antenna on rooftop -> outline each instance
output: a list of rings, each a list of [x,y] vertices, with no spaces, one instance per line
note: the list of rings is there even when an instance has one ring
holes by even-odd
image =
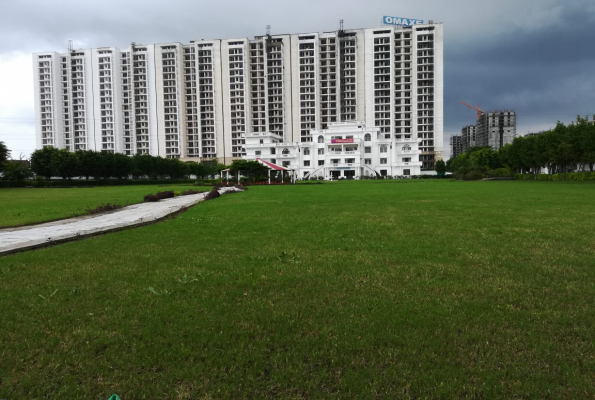
[[[266,28],[266,32],[267,36],[270,36],[271,30],[271,25],[267,25]]]
[[[340,25],[339,30],[343,31],[344,27],[343,29],[344,24],[344,20],[342,18],[340,21]]]
[[[73,40],[68,40],[68,50],[71,54],[74,50]]]

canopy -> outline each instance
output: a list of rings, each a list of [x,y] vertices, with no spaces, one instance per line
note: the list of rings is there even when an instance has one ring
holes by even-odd
[[[260,158],[256,158],[256,161],[266,166],[271,169],[279,171],[290,171],[290,169],[283,167],[261,159]]]

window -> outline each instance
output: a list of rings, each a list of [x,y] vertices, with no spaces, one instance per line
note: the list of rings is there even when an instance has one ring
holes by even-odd
[[[368,133],[366,133],[364,137],[364,141],[371,141],[371,135]]]
[[[306,155],[310,155],[310,148],[304,148],[303,150],[303,154]]]
[[[403,151],[410,151],[411,149],[411,147],[410,146],[406,144],[406,146],[405,144],[402,148]]]
[[[260,144],[263,144],[263,139],[260,139]]]
[[[331,162],[333,164],[338,164],[340,161],[340,159],[332,159]]]
[[[365,153],[371,153],[371,147],[365,147]]]
[[[282,164],[282,166],[287,168],[288,167],[290,166],[290,162],[288,161],[283,161]]]
[[[309,160],[305,160],[303,164],[304,164],[304,167],[308,167],[310,166],[310,162]]]
[[[271,147],[270,150],[270,154],[272,155],[276,154],[276,149],[275,147]]]
[[[410,175],[410,169],[404,169],[403,171],[403,175],[407,175],[406,176]]]
[[[285,148],[284,148],[282,152],[282,154],[286,155],[290,153],[289,149]]]
[[[324,150],[325,149],[322,148],[318,149],[318,153],[319,155],[323,155],[324,154]]]
[[[345,162],[349,164],[355,163],[355,159],[353,158],[347,158],[346,157]]]
[[[324,164],[324,160],[318,160],[318,164],[319,166],[323,166]]]
[[[371,165],[371,160],[370,158],[366,158],[364,161],[364,164],[369,165]]]
[[[411,158],[409,157],[405,157],[407,158],[403,158],[403,162],[407,162],[405,163],[411,162]]]
[[[387,164],[387,158],[380,158],[380,164]]]
[[[259,150],[255,151],[255,155],[258,156],[262,155],[261,154],[261,152],[262,151]]]
[[[324,143],[324,138],[321,134],[319,137],[318,135],[318,143]]]
[[[387,151],[387,145],[381,145],[380,148],[380,153],[386,153]]]

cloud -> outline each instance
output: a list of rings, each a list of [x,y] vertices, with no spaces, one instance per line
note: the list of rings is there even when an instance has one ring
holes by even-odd
[[[0,55],[0,141],[5,142],[8,148],[12,150],[12,157],[17,159],[20,153],[29,154],[35,146],[35,122],[34,118],[32,64],[30,54]]]
[[[445,86],[445,124],[449,133],[458,132],[463,126],[474,122],[474,113],[457,103],[461,100],[474,105],[481,104],[483,109],[512,109],[518,112],[517,132],[525,133],[553,126],[557,120],[570,123],[577,114],[591,114],[595,112],[595,82],[592,71],[595,60],[595,53],[589,50],[590,43],[595,43],[595,30],[591,29],[595,22],[595,12],[586,12],[580,6],[557,11],[558,18],[551,24],[541,29],[533,28],[526,33],[517,28],[480,43],[470,43],[464,47],[456,47],[450,43],[445,44]]]
[[[459,104],[460,100],[489,109],[508,108],[518,111],[519,133],[553,125],[557,119],[568,122],[578,113],[582,115],[595,112],[590,108],[595,102],[591,70],[595,60],[592,45],[595,41],[595,3],[591,0],[501,0],[497,2],[484,0],[420,0],[416,2],[396,3],[392,0],[300,0],[263,0],[256,2],[221,0],[217,2],[173,0],[164,3],[141,0],[86,2],[70,0],[22,0],[13,2],[0,15],[0,77],[9,75],[10,83],[4,78],[0,87],[0,101],[3,118],[33,118],[32,78],[30,53],[44,51],[65,51],[70,38],[77,48],[108,46],[127,48],[132,41],[139,43],[189,42],[194,39],[249,37],[264,33],[266,25],[272,25],[273,34],[337,30],[340,18],[344,20],[346,29],[379,26],[383,14],[444,22],[445,38],[445,146],[451,133],[459,131],[465,125],[474,122],[475,113]],[[14,130],[33,132],[33,126],[24,124],[7,126],[5,121],[0,127],[0,140]]]

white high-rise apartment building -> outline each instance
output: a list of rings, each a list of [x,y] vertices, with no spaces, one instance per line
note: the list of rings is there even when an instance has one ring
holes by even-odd
[[[311,140],[310,130],[325,130],[334,122],[359,121],[379,128],[382,134],[398,139],[418,139],[422,169],[433,169],[433,162],[442,157],[443,135],[443,27],[441,22],[409,26],[383,26],[378,28],[337,30],[332,32],[257,36],[253,39],[197,40],[188,44],[172,43],[131,46],[124,50],[111,47],[69,51],[61,54],[50,52],[33,54],[37,123],[37,147],[50,146],[72,150],[87,149],[119,152],[130,155],[141,153],[193,160],[217,157],[223,164],[245,156],[245,134],[265,132],[281,136],[285,142],[305,142]]]

